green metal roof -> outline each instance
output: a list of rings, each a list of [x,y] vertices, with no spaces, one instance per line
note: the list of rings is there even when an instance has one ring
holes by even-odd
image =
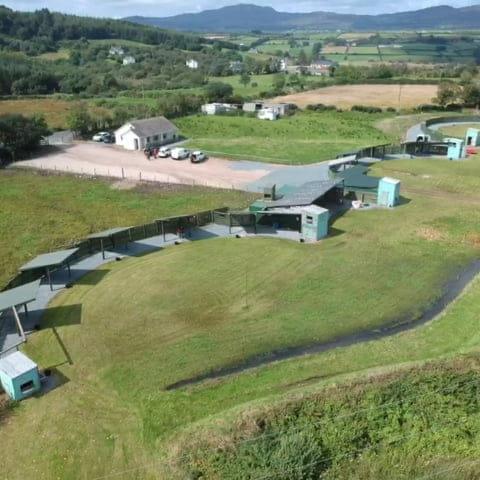
[[[96,233],[87,236],[88,239],[104,239],[112,237],[113,235],[128,231],[132,227],[116,227],[118,228],[113,228]]]
[[[29,303],[35,300],[36,298],[40,283],[40,279],[34,281],[29,283],[0,293],[0,311],[3,311],[17,305],[21,305]]]
[[[40,255],[21,267],[20,266],[20,271],[25,271],[43,268],[59,266],[65,262],[76,253],[80,249],[77,248],[62,250]]]
[[[344,187],[347,188],[372,189],[377,189],[380,178],[367,175],[368,171],[368,167],[359,165],[349,168],[344,171],[338,173],[338,176],[344,179]]]

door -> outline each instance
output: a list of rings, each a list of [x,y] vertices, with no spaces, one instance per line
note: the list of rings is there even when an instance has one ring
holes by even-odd
[[[139,149],[139,142],[137,138],[135,138],[134,141],[134,149],[137,150]]]

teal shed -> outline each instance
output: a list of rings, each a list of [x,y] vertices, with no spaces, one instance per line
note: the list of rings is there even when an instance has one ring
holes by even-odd
[[[400,180],[388,177],[385,177],[380,179],[378,186],[377,203],[382,206],[391,207],[398,205],[400,200],[400,187],[401,183]]]
[[[472,128],[468,128],[466,135],[466,140],[465,142],[466,146],[480,146],[480,130],[478,129]]]
[[[450,160],[458,160],[465,157],[465,144],[463,140],[455,138],[446,138],[445,140],[448,144],[448,150],[447,155]]]
[[[39,391],[41,387],[38,366],[29,358],[21,352],[15,352],[4,357],[0,358],[0,381],[3,388],[10,398],[18,401],[30,396]]]
[[[314,205],[309,206],[301,209],[302,223],[302,236],[305,241],[310,242],[315,242],[327,236],[329,227],[329,212],[327,209]]]

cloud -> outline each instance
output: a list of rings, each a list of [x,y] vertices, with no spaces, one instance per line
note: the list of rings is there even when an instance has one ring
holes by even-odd
[[[391,13],[399,11],[414,10],[427,7],[445,4],[445,0],[405,0],[401,2],[391,0],[386,2],[378,0],[338,0],[334,3],[329,0],[231,0],[204,0],[200,3],[196,0],[178,0],[174,3],[170,0],[77,0],[73,2],[67,2],[63,0],[3,0],[7,6],[16,10],[34,10],[42,8],[48,8],[53,11],[59,11],[81,15],[111,17],[117,18],[131,15],[154,16],[160,17],[174,15],[181,13],[193,13],[208,9],[214,9],[223,6],[249,2],[264,6],[273,6],[276,10],[292,12],[327,11],[334,11],[340,13],[364,14]],[[449,4],[457,7],[469,5],[473,2],[467,0],[450,0]]]

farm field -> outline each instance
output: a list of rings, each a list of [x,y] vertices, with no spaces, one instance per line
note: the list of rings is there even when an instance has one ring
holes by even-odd
[[[215,156],[249,159],[253,160],[289,164],[300,164],[313,163],[334,158],[339,154],[358,149],[362,147],[389,141],[389,137],[375,127],[374,123],[380,119],[385,118],[385,114],[365,114],[353,112],[329,112],[319,113],[301,112],[291,117],[287,117],[274,122],[265,121],[250,117],[210,116],[191,116],[178,119],[176,123],[184,135],[190,139],[187,143],[188,147],[204,150]]]
[[[381,107],[406,108],[411,108],[426,103],[430,103],[437,93],[437,85],[363,85],[333,86],[315,90],[277,97],[273,101],[296,103],[300,108],[304,108],[310,104],[316,104],[320,103],[334,105],[344,108],[349,108],[355,105],[364,105]]]
[[[478,327],[480,307],[478,279],[440,319],[414,330],[386,339],[269,365],[243,374],[189,388],[165,391],[167,385],[275,348],[319,341],[419,314],[438,295],[444,282],[479,255],[478,230],[480,197],[476,188],[480,165],[478,158],[456,163],[440,160],[391,161],[378,165],[373,173],[402,179],[404,203],[396,209],[348,213],[334,223],[336,234],[313,246],[268,239],[216,239],[166,249],[158,253],[107,265],[55,298],[42,330],[32,337],[25,350],[44,367],[55,365],[67,382],[49,394],[20,404],[2,426],[2,437],[5,442],[1,469],[12,479],[19,478],[18,461],[36,478],[93,478],[130,470],[138,473],[138,478],[173,478],[161,475],[165,450],[176,449],[172,441],[214,421],[215,428],[225,425],[253,400],[272,403],[273,395],[300,394],[307,388],[319,388],[334,379],[367,369],[387,370],[395,365],[468,351],[479,346]],[[31,434],[32,426],[46,434],[41,444]]]
[[[246,205],[253,196],[236,191],[207,189],[199,187],[176,186],[167,188],[154,188],[138,187],[127,191],[113,188],[111,182],[99,180],[80,180],[72,176],[48,176],[27,172],[0,170],[0,227],[2,231],[0,242],[0,248],[3,253],[0,259],[0,284],[2,288],[16,272],[18,267],[35,255],[68,245],[74,241],[83,238],[86,234],[104,229],[113,225],[134,225],[141,224],[156,218],[216,208],[224,205],[237,207]],[[23,201],[28,196],[29,202]]]

